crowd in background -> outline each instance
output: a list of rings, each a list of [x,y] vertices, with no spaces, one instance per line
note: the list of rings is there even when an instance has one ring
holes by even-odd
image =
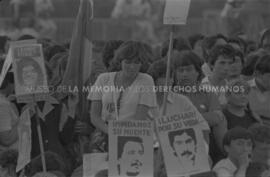
[[[236,169],[243,168],[254,173],[262,174],[270,166],[270,127],[270,59],[269,48],[270,30],[265,30],[258,41],[245,40],[242,36],[229,37],[219,34],[212,36],[205,36],[201,34],[196,34],[185,38],[180,36],[173,38],[171,85],[176,86],[189,87],[205,85],[218,87],[227,86],[240,86],[244,88],[244,92],[238,93],[233,91],[221,92],[215,90],[195,92],[183,90],[172,90],[176,93],[186,96],[198,110],[207,122],[210,128],[209,139],[209,158],[215,172],[217,163],[232,153],[232,161]],[[84,103],[85,111],[82,115],[76,112],[74,118],[68,116],[61,129],[58,128],[63,116],[63,107],[68,110],[73,100],[71,94],[51,92],[51,96],[57,100],[58,104],[52,103],[54,108],[41,123],[48,170],[60,176],[82,176],[82,155],[81,144],[83,140],[83,152],[108,152],[107,121],[116,118],[104,109],[104,103],[106,103],[106,93],[104,101],[104,93],[85,93],[85,98],[89,99]],[[164,81],[166,73],[166,61],[169,42],[165,40],[162,45],[151,46],[145,43],[132,41],[93,41],[93,58],[89,58],[92,62],[91,74],[85,85],[103,85],[116,84],[125,88],[133,84],[134,80],[146,86],[158,85]],[[1,172],[11,175],[16,176],[15,170],[17,154],[16,145],[18,138],[17,132],[18,118],[24,105],[17,103],[14,97],[14,81],[12,72],[8,72],[1,87],[1,104],[0,111],[1,115],[0,138],[1,150],[0,163],[2,167]],[[64,75],[69,53],[69,43],[59,44],[49,39],[37,39],[42,43],[49,86],[60,87]],[[117,107],[119,117],[129,117],[133,119],[148,119],[147,113],[157,105],[159,92],[142,95],[137,95],[129,91],[131,93],[117,93]],[[42,170],[36,125],[36,120],[31,118],[32,138],[31,162],[25,169],[25,174],[31,176]],[[238,139],[252,139],[253,146],[248,150],[252,155],[252,162],[241,159],[238,153],[247,150],[245,142],[228,150],[231,145],[230,142]],[[1,36],[0,40],[1,64],[2,68],[10,40],[7,36]],[[163,160],[158,160],[162,163],[155,164],[155,176],[166,176]],[[32,35],[23,35],[16,40],[33,39]],[[155,151],[155,156],[162,159],[161,154]],[[223,144],[226,136],[229,144]],[[217,170],[218,177],[222,177],[222,173]],[[78,114],[83,116],[78,119]],[[245,173],[247,177],[251,173]]]
[[[192,105],[196,108],[207,124],[202,126],[210,127],[204,133],[208,149],[209,161],[212,171],[207,175],[221,177],[268,177],[270,165],[270,30],[267,29],[253,36],[261,36],[255,40],[249,40],[245,33],[235,33],[233,28],[228,36],[221,34],[206,36],[202,34],[195,34],[187,37],[181,36],[175,36],[172,41],[171,68],[168,85],[172,88],[169,92],[178,101],[167,103],[176,108],[181,106],[181,101]],[[160,43],[152,39],[150,44],[139,41],[123,41],[119,40],[99,41],[93,41],[93,56],[88,58],[92,63],[90,76],[84,86],[114,86],[125,89],[117,93],[111,92],[94,91],[83,93],[82,107],[77,107],[77,92],[71,92],[61,89],[68,61],[70,43],[56,43],[51,35],[37,35],[28,29],[25,33],[20,32],[12,38],[8,35],[0,35],[0,68],[2,69],[11,41],[35,39],[42,44],[48,83],[50,87],[50,99],[38,102],[38,107],[42,108],[45,104],[50,104],[53,108],[41,122],[41,127],[47,167],[48,171],[59,177],[82,177],[82,153],[108,152],[108,121],[117,119],[146,120],[152,121],[159,116],[162,108],[164,90],[140,92],[125,88],[144,86],[146,88],[164,88],[166,77],[166,69],[169,46],[169,40]],[[5,78],[0,90],[0,176],[7,177],[15,177],[23,173],[27,176],[37,176],[42,171],[42,167],[35,114],[31,115],[32,144],[31,149],[31,161],[25,168],[23,172],[16,173],[15,170],[18,156],[18,133],[19,117],[23,113],[25,105],[16,101],[14,90],[14,77],[11,68]],[[167,177],[162,152],[155,138],[154,153],[154,177]],[[140,23],[145,35],[153,39],[155,39],[151,26],[146,19]],[[137,12],[132,6],[130,13],[143,13],[143,19],[148,18],[151,10],[147,1],[143,1],[144,8]],[[125,18],[122,13],[118,5],[113,12],[113,18]],[[221,88],[233,88],[242,88],[238,90],[221,90]],[[50,29],[54,29],[52,24]]]

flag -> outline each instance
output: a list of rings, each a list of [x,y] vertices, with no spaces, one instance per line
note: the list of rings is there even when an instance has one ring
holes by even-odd
[[[79,102],[78,108],[81,110],[77,111],[80,113],[79,118],[83,113],[85,108],[83,108],[85,100],[82,91],[83,84],[85,83],[90,75],[92,62],[91,60],[92,56],[92,40],[91,42],[93,11],[93,0],[81,0],[78,13],[73,31],[70,48],[68,60],[65,73],[62,82],[62,86],[67,87],[73,91],[79,92],[79,99],[71,99]],[[63,116],[65,120],[61,120],[59,124],[63,124],[67,120],[67,116]],[[74,118],[75,114],[73,117]]]
[[[65,73],[63,78],[62,85],[74,87],[77,86],[77,88],[80,84],[85,82],[89,76],[91,71],[91,62],[92,50],[91,35],[91,31],[93,15],[93,0],[81,0],[78,14],[75,23],[72,36],[70,48],[68,60]]]

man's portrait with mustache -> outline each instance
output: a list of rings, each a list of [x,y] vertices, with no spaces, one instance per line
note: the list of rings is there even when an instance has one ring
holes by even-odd
[[[186,169],[190,169],[194,168],[196,159],[196,155],[197,147],[196,148],[197,142],[195,132],[192,128],[188,128],[190,129],[186,129],[174,131],[169,132],[168,135],[170,144],[174,152],[174,154],[177,158],[179,162],[185,170]]]
[[[119,176],[124,177],[136,177],[140,176],[140,173],[143,166],[143,162],[142,164],[144,152],[143,142],[142,138],[138,137],[130,136],[118,136],[118,172]]]

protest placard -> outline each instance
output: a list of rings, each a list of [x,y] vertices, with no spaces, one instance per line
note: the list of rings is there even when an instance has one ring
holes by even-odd
[[[31,124],[30,115],[29,111],[25,111],[21,114],[18,128],[18,134],[19,138],[18,149],[18,157],[17,161],[16,172],[18,172],[24,168],[31,160],[32,139],[31,132]]]
[[[166,2],[164,12],[163,23],[169,25],[182,25],[186,24],[188,14],[191,0],[166,0]]]
[[[39,44],[21,44],[23,45],[13,46],[12,47],[13,69],[14,73],[15,85],[15,91],[18,103],[27,103],[36,101],[40,101],[45,99],[49,91],[47,81],[47,77],[45,68],[44,63],[44,58],[42,50],[42,46]]]
[[[97,176],[101,173],[108,173],[108,153],[91,153],[89,154],[84,154],[83,157],[83,177],[99,177]]]
[[[130,121],[110,121],[109,124],[109,177],[126,177],[130,176],[143,177],[153,177],[153,123],[149,121]]]
[[[0,88],[8,71],[11,65],[13,60],[12,59],[12,52],[11,48],[9,48],[8,53],[6,56],[3,66],[1,70],[0,79]],[[23,40],[21,41],[12,42],[11,41],[10,46],[18,46],[24,44],[32,44],[38,42],[35,40]]]
[[[159,139],[161,145],[168,177],[172,177],[187,176],[204,172],[209,171],[210,169],[208,161],[208,154],[206,148],[205,141],[203,135],[203,130],[207,130],[208,128],[207,124],[195,107],[184,97],[174,93],[170,93],[169,98],[174,104],[167,104],[167,111],[165,115],[160,117],[156,119],[156,128]]]

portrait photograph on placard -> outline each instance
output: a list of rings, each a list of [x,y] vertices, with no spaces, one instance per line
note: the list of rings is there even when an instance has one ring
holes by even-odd
[[[109,176],[116,177],[153,177],[153,146],[152,127],[152,123],[147,121],[113,121],[109,123],[109,129],[112,133],[109,136]]]
[[[49,92],[48,88],[46,70],[45,70],[43,53],[42,52],[42,48],[40,44],[23,44],[25,45],[18,46],[14,46],[12,49],[14,69],[15,87],[16,96],[19,98],[27,98],[27,96],[31,97],[35,96],[35,99],[40,100],[40,96]],[[23,100],[27,102],[27,99]]]

